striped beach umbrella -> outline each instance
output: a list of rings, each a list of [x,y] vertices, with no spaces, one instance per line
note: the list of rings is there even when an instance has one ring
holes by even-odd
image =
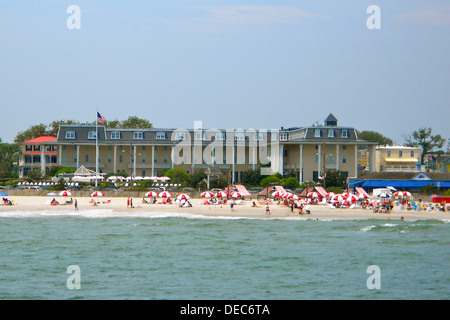
[[[181,200],[186,200],[190,199],[189,195],[185,194],[181,194],[177,195],[176,199]]]
[[[223,198],[227,197],[227,194],[223,191],[218,191],[215,195],[216,198]]]
[[[148,197],[157,197],[158,195],[159,194],[153,191],[150,191],[146,193],[145,196]]]
[[[349,202],[355,202],[359,200],[359,197],[353,194],[349,194],[346,199]]]
[[[359,196],[358,197],[361,199],[368,199],[369,197],[367,194],[361,193],[357,195]]]
[[[345,199],[344,198],[342,195],[338,194],[334,196],[331,199],[331,201],[336,202],[341,202]]]
[[[235,198],[242,198],[242,194],[238,192],[232,192],[230,195],[230,197]]]
[[[327,198],[331,198],[336,195],[334,192],[330,192],[326,194],[326,196]]]
[[[59,194],[59,196],[72,196],[72,193],[68,190],[64,190],[63,192],[62,190]]]
[[[213,193],[209,191],[204,191],[206,192],[202,192],[201,195],[202,198],[210,198],[214,197],[214,193]]]
[[[320,195],[316,192],[309,192],[307,195],[307,197],[312,198],[318,198]]]
[[[101,197],[105,195],[103,192],[99,191],[95,191],[90,195],[93,197]]]
[[[160,193],[159,194],[158,196],[162,198],[171,198],[172,196],[172,194],[171,193],[167,191],[164,191]]]
[[[282,197],[284,193],[280,191],[276,191],[272,193],[272,196],[275,198],[280,198]]]

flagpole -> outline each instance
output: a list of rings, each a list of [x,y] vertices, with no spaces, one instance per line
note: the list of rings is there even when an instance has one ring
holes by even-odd
[[[96,126],[96,154],[95,158],[96,170],[95,183],[95,187],[97,187],[98,173],[98,111],[97,109],[96,122],[95,120]]]

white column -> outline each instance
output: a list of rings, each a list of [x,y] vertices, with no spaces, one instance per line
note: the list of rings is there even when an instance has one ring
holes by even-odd
[[[45,174],[45,167],[46,163],[45,154],[45,145],[41,145],[41,175],[44,176]]]
[[[303,144],[300,144],[300,159],[299,176],[299,183],[302,184],[303,182]]]
[[[340,149],[340,146],[338,145],[336,145],[336,170],[339,171],[340,157],[339,153]]]
[[[114,149],[114,154],[113,171],[115,175],[117,171],[117,147],[115,144]]]
[[[152,170],[151,168],[152,172],[152,178],[154,175],[154,155],[155,147],[156,146],[152,145],[152,157],[151,162],[152,168],[151,166]]]
[[[233,143],[233,147],[232,151],[233,150],[232,154],[233,158],[232,165],[232,183],[235,183],[235,147]]]
[[[136,177],[136,159],[137,161],[136,155],[137,157],[136,153],[137,149],[135,145],[133,148],[134,148],[133,165],[133,177]]]
[[[321,146],[319,143],[318,148],[318,177],[322,176],[321,175],[321,156],[322,158],[321,151]]]
[[[80,157],[80,146],[78,145],[76,145],[77,153],[77,159],[76,166],[77,170],[79,167],[80,159],[79,155]]]
[[[59,151],[58,149],[59,152],[58,159],[59,166],[62,166],[62,145],[59,145],[58,147]]]
[[[280,158],[279,171],[283,176],[284,174],[284,146],[282,143],[280,146]]]
[[[358,176],[358,150],[357,145],[354,145],[355,151],[355,178],[359,177]]]

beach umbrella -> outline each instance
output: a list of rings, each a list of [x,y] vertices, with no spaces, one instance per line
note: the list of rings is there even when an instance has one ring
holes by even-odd
[[[93,191],[95,192],[91,193],[91,196],[94,197],[101,197],[105,195],[103,192],[99,191]]]
[[[342,195],[338,194],[334,196],[331,199],[331,201],[336,202],[341,202],[345,199],[344,198]]]
[[[276,191],[272,193],[272,195],[274,198],[278,198],[276,197],[280,198],[282,197],[284,193],[280,191]]]
[[[227,194],[223,191],[218,191],[215,195],[215,197],[219,198],[223,198],[227,197]]]
[[[353,194],[349,194],[347,198],[345,199],[349,202],[354,202],[359,200],[359,197]]]
[[[146,193],[145,196],[148,197],[157,197],[158,195],[159,194],[153,191],[150,191]]]
[[[327,198],[331,198],[336,195],[334,192],[330,192],[326,194],[326,196]]]
[[[172,197],[172,194],[171,193],[167,191],[162,191],[164,192],[159,193],[159,197],[164,198],[168,198]]]
[[[238,192],[232,192],[230,195],[230,197],[235,198],[241,198],[242,196],[242,194]]]
[[[404,197],[411,197],[412,195],[410,192],[406,191],[404,191],[404,195],[403,193]]]
[[[282,194],[281,198],[286,199],[288,199],[292,194],[288,192]]]
[[[316,192],[309,192],[307,195],[307,197],[312,198],[318,198],[319,196],[320,195]]]
[[[8,196],[8,194],[3,192],[1,194],[0,192],[0,196]]]
[[[367,194],[360,193],[359,195],[358,193],[358,197],[361,199],[368,199],[369,198]]]
[[[289,199],[298,200],[298,196],[294,194],[289,193],[286,198],[287,199]]]
[[[57,196],[57,194],[52,192],[53,193],[49,193],[45,195],[47,196]]]
[[[209,191],[204,191],[206,192],[202,192],[201,195],[202,198],[209,198],[214,197],[214,193],[213,193]]]
[[[59,196],[72,196],[72,193],[68,190],[64,190],[63,192],[62,190],[59,194]]]
[[[186,200],[190,199],[189,195],[185,194],[180,194],[175,197],[179,200]]]

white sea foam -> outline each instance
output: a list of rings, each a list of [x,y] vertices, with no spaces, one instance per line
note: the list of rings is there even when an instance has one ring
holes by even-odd
[[[377,226],[375,225],[369,225],[371,226],[367,226],[360,229],[360,232],[365,232],[369,231]]]

